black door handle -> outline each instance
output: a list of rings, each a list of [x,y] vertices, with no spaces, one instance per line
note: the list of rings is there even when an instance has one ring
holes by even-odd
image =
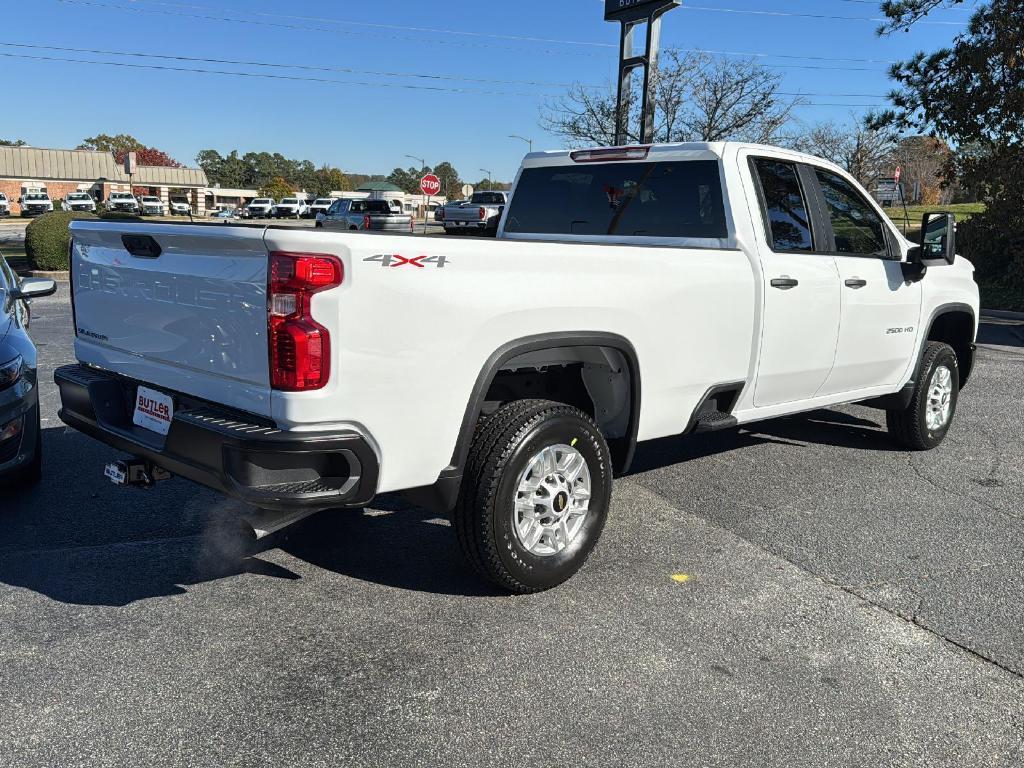
[[[867,281],[862,279],[856,278],[845,280],[845,285],[850,288],[855,289],[859,289],[867,286]]]
[[[798,286],[799,285],[799,281],[795,279],[784,276],[780,278],[773,279],[769,282],[773,288],[777,288],[781,290],[789,290]]]

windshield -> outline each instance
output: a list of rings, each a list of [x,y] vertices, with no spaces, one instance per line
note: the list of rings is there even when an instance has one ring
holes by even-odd
[[[111,194],[110,199],[132,199],[132,195],[128,193],[116,192]]]
[[[298,200],[294,198],[286,198],[281,201],[281,204],[286,205],[294,205],[298,204]]]
[[[49,200],[47,194],[35,193],[25,195],[25,200],[33,200],[37,201],[42,200]]]
[[[505,232],[553,235],[613,235],[643,237],[720,239],[728,237],[718,160],[688,161],[631,163],[612,163],[530,168],[523,171],[508,211]]]
[[[333,204],[333,199],[317,199],[314,204],[320,206],[329,206]]]
[[[85,193],[72,193],[67,196],[67,200],[90,200],[89,194]]]
[[[254,205],[268,205],[273,202],[269,199],[256,199],[251,203]]]
[[[143,202],[150,203],[158,203],[160,202],[159,198],[146,196],[148,197],[142,197]]]
[[[500,205],[505,203],[504,196],[498,193],[490,192],[484,192],[480,193],[476,193],[473,195],[471,200],[472,204],[485,204],[496,204]]]
[[[380,200],[367,200],[366,203],[365,210],[370,213],[385,214],[391,214],[392,210],[388,201]]]

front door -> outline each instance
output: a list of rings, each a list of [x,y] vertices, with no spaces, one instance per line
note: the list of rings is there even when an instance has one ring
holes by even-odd
[[[899,383],[914,356],[920,318],[922,296],[920,282],[908,283],[903,276],[894,235],[882,220],[882,216],[850,181],[834,172],[822,169],[814,169],[827,222],[832,231],[832,250],[838,271],[841,294],[841,320],[834,366],[819,395],[832,395]]]
[[[777,159],[753,158],[751,163],[760,201],[764,234],[758,243],[764,283],[763,327],[753,403],[760,407],[805,400],[814,396],[826,381],[832,369],[839,330],[841,294],[839,276],[834,258],[822,250],[819,233],[814,231],[805,184],[795,163]]]

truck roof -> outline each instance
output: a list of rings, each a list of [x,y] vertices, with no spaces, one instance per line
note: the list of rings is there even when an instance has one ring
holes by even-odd
[[[572,154],[589,152],[598,153],[610,152],[615,149],[628,150],[647,150],[646,157],[637,157],[636,161],[659,159],[667,161],[674,160],[722,159],[746,148],[770,156],[785,157],[794,160],[835,167],[832,163],[821,158],[781,147],[747,142],[680,142],[648,145],[628,145],[620,148],[608,147],[583,147],[585,148],[534,152],[525,156],[522,167],[536,167],[548,165],[575,164],[579,162],[572,159]],[[618,158],[623,161],[629,158]],[[598,158],[588,162],[595,162]]]

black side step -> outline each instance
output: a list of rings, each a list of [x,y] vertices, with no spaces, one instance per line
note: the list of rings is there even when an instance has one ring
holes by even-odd
[[[692,431],[695,433],[704,433],[724,430],[738,426],[738,421],[736,417],[721,411],[714,410],[700,413],[697,418]]]

